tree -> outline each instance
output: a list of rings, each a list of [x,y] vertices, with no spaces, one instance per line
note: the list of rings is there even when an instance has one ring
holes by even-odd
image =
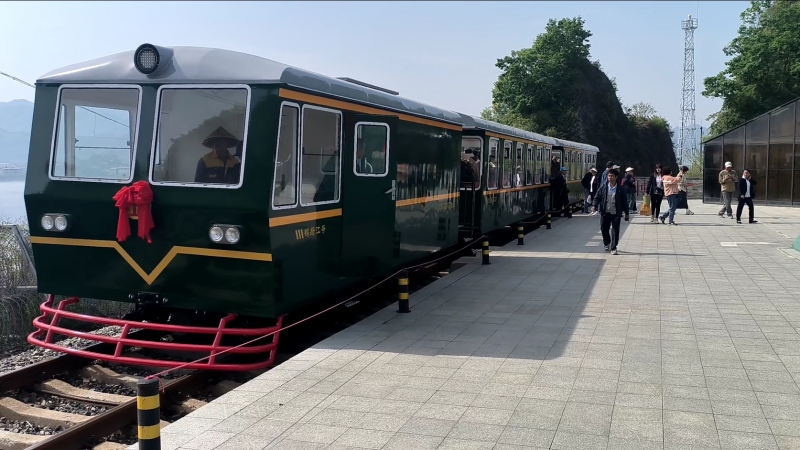
[[[574,136],[578,128],[576,113],[577,87],[581,74],[576,69],[580,62],[588,60],[590,47],[587,41],[592,34],[584,28],[584,21],[578,17],[573,19],[549,20],[544,33],[537,37],[532,47],[518,51],[513,51],[510,56],[498,60],[496,66],[503,71],[495,85],[493,92],[495,110],[509,110],[528,120],[529,125],[542,130],[550,128],[557,130],[557,134],[564,136]]]
[[[626,111],[629,114],[627,115],[646,120],[653,119],[651,118],[655,117],[656,112],[655,108],[651,104],[640,102],[635,104]]]
[[[723,50],[726,55],[731,57],[723,71],[716,75],[705,79],[703,96],[723,99],[721,110],[707,118],[714,121],[708,131],[710,135],[716,135],[800,96],[800,27],[800,2],[783,0],[755,0],[741,15],[742,24],[736,37]]]
[[[599,160],[609,159],[639,168],[652,167],[655,163],[674,164],[675,160],[669,127],[665,120],[656,116],[653,107],[643,103],[634,105],[637,115],[634,119],[623,110],[615,80],[609,78],[603,71],[599,61],[591,61],[589,39],[593,34],[584,28],[584,22],[580,17],[548,21],[545,31],[536,37],[532,47],[513,52],[508,56],[497,61],[497,65],[502,71],[493,89],[493,104],[482,113],[483,118],[553,137],[596,145],[600,150]]]

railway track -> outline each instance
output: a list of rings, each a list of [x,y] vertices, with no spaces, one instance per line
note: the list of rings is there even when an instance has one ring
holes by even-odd
[[[137,408],[135,394],[136,382],[144,373],[132,374],[95,364],[85,359],[66,354],[0,375],[0,449],[5,450],[118,450],[122,450],[135,441],[135,433],[128,428],[135,424]],[[327,313],[301,323],[281,333],[275,365],[280,363],[397,301],[395,284],[388,282]],[[187,397],[188,392],[208,392],[212,396],[221,395],[259,373],[238,374],[198,371],[186,371],[163,381],[162,402],[162,426],[168,424],[165,414],[174,420],[205,404],[205,400]],[[466,251],[417,268],[409,276],[411,294],[464,265],[452,262],[470,252]],[[20,400],[25,393],[94,408],[97,414],[81,415],[37,407]],[[2,430],[2,417],[7,421],[35,423],[45,429],[49,427],[54,432],[49,435],[29,434]],[[492,234],[489,238],[493,245],[504,245],[516,238],[516,229],[509,228]],[[111,348],[111,344],[96,344],[85,348],[92,351],[105,352]],[[74,386],[76,377],[92,381],[90,387]],[[125,395],[105,392],[109,386],[117,386]],[[544,224],[533,220],[526,228],[531,229]],[[63,381],[72,376],[73,383]],[[141,337],[146,331],[139,331]]]

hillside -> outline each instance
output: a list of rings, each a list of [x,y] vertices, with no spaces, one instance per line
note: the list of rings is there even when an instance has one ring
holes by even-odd
[[[612,82],[598,66],[587,61],[582,65],[579,94],[576,103],[576,112],[578,120],[577,132],[566,139],[589,143],[601,149],[597,165],[604,166],[606,161],[612,160],[621,166],[623,170],[628,166],[635,167],[639,176],[650,173],[656,163],[677,167],[670,127],[661,117],[648,117],[630,116],[624,111]]]
[[[544,33],[538,35],[531,47],[512,52],[510,56],[499,59],[496,65],[502,72],[494,86],[492,107],[481,113],[484,118],[546,135],[595,145],[601,150],[597,162],[602,168],[609,159],[624,167],[634,166],[640,176],[650,172],[656,163],[676,166],[670,127],[666,120],[656,115],[649,105],[639,103],[627,112],[620,103],[615,84],[602,70],[599,63],[590,61],[589,31],[585,29],[583,20],[579,17],[571,19],[550,20]]]

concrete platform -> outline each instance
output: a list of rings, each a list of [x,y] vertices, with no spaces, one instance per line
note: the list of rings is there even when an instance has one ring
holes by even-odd
[[[694,204],[695,216],[678,215],[679,226],[655,225],[637,216],[624,227],[618,256],[603,251],[598,218],[579,215],[528,234],[522,248],[514,242],[491,253],[491,266],[481,266],[478,258],[411,296],[412,313],[396,314],[395,304],[330,338],[162,430],[162,449],[222,450],[279,449],[494,449],[675,449],[800,449],[800,253],[789,249],[800,230],[800,210],[757,206],[758,225],[743,225],[715,216],[719,206]]]

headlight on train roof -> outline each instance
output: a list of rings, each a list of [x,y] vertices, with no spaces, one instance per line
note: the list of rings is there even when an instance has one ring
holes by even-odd
[[[211,242],[219,243],[223,240],[224,234],[223,229],[218,226],[212,226],[209,231],[209,238],[213,241]]]
[[[240,239],[240,233],[237,227],[229,227],[225,232],[225,239],[228,243],[232,244],[236,244]]]
[[[145,43],[138,47],[134,53],[134,67],[141,73],[147,75],[152,75],[168,64],[173,54],[172,49]]]

